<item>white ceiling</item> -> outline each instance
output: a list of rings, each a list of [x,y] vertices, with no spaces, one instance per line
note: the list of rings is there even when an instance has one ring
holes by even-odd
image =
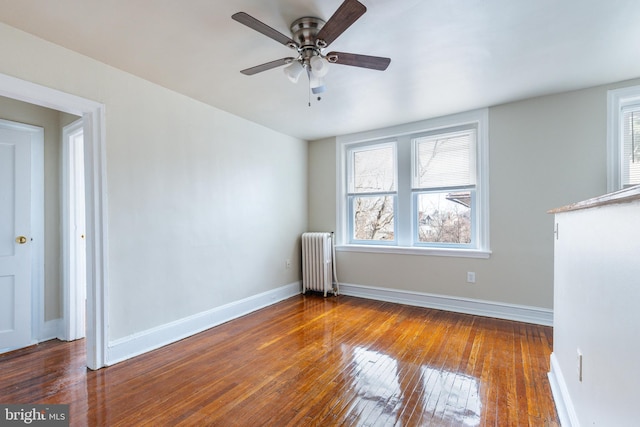
[[[326,78],[327,90],[319,102],[312,98],[312,107],[308,106],[309,91],[302,79],[296,86],[288,81],[279,67],[253,76],[242,75],[239,70],[292,55],[292,50],[231,19],[233,12],[244,11],[288,36],[290,23],[301,16],[317,16],[327,21],[343,0],[59,0],[0,0],[0,21],[209,104],[281,132],[308,140],[384,127],[546,94],[640,77],[640,0],[360,0],[369,10],[327,49],[392,58],[391,65],[383,72],[334,64]]]

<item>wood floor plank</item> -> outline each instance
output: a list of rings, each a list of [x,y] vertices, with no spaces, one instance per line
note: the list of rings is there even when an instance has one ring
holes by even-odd
[[[547,379],[553,334],[552,328],[343,296],[326,298],[308,293],[287,300],[157,350],[95,372],[84,368],[84,343],[52,341],[0,356],[0,403],[69,403],[72,426],[437,426],[560,426]]]

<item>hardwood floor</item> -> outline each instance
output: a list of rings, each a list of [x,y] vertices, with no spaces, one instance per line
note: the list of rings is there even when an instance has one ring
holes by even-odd
[[[94,372],[84,368],[84,343],[51,341],[0,357],[0,403],[70,403],[70,425],[81,426],[207,426],[559,426],[547,378],[552,341],[552,328],[341,296],[324,298],[313,295],[295,297],[142,356]]]

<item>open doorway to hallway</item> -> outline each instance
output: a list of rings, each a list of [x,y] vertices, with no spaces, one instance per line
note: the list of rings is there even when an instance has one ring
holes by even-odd
[[[104,104],[0,73],[0,95],[7,98],[77,116],[83,119],[83,133],[86,231],[85,235],[86,255],[86,364],[91,369],[98,369],[107,365],[107,330],[108,302],[106,298],[108,254],[107,232],[108,214],[106,192],[106,161]],[[36,339],[46,336],[55,337],[58,332],[51,333],[52,329],[59,330],[59,322],[45,322],[45,316],[39,314],[45,312],[45,300],[55,307],[55,297],[50,301],[43,291],[43,297],[39,299],[40,308],[32,311],[41,315],[33,325],[32,336]],[[45,169],[45,182],[60,188],[60,179],[47,180],[47,174]],[[48,240],[49,244],[60,246],[60,240],[64,236]],[[61,254],[55,262],[49,264],[61,266]],[[60,214],[55,224],[60,235]],[[60,162],[59,154],[55,161]],[[58,202],[58,213],[61,206]],[[61,308],[57,306],[58,314]]]
[[[0,235],[3,272],[0,272],[0,298],[3,302],[0,330],[7,332],[0,335],[0,351],[10,351],[55,337],[65,340],[85,338],[86,261],[85,238],[85,195],[83,121],[81,117],[10,98],[0,97],[0,120],[2,124],[0,137],[0,161],[3,165],[0,220],[4,226]],[[22,330],[20,337],[12,338],[8,332]]]

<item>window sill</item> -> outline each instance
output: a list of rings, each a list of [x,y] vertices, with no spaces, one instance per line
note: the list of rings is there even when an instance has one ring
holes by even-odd
[[[424,256],[435,256],[454,257],[471,258],[486,259],[490,258],[492,252],[489,250],[467,249],[426,248],[412,247],[360,245],[338,245],[335,249],[339,252],[381,253],[388,254],[423,255]]]

